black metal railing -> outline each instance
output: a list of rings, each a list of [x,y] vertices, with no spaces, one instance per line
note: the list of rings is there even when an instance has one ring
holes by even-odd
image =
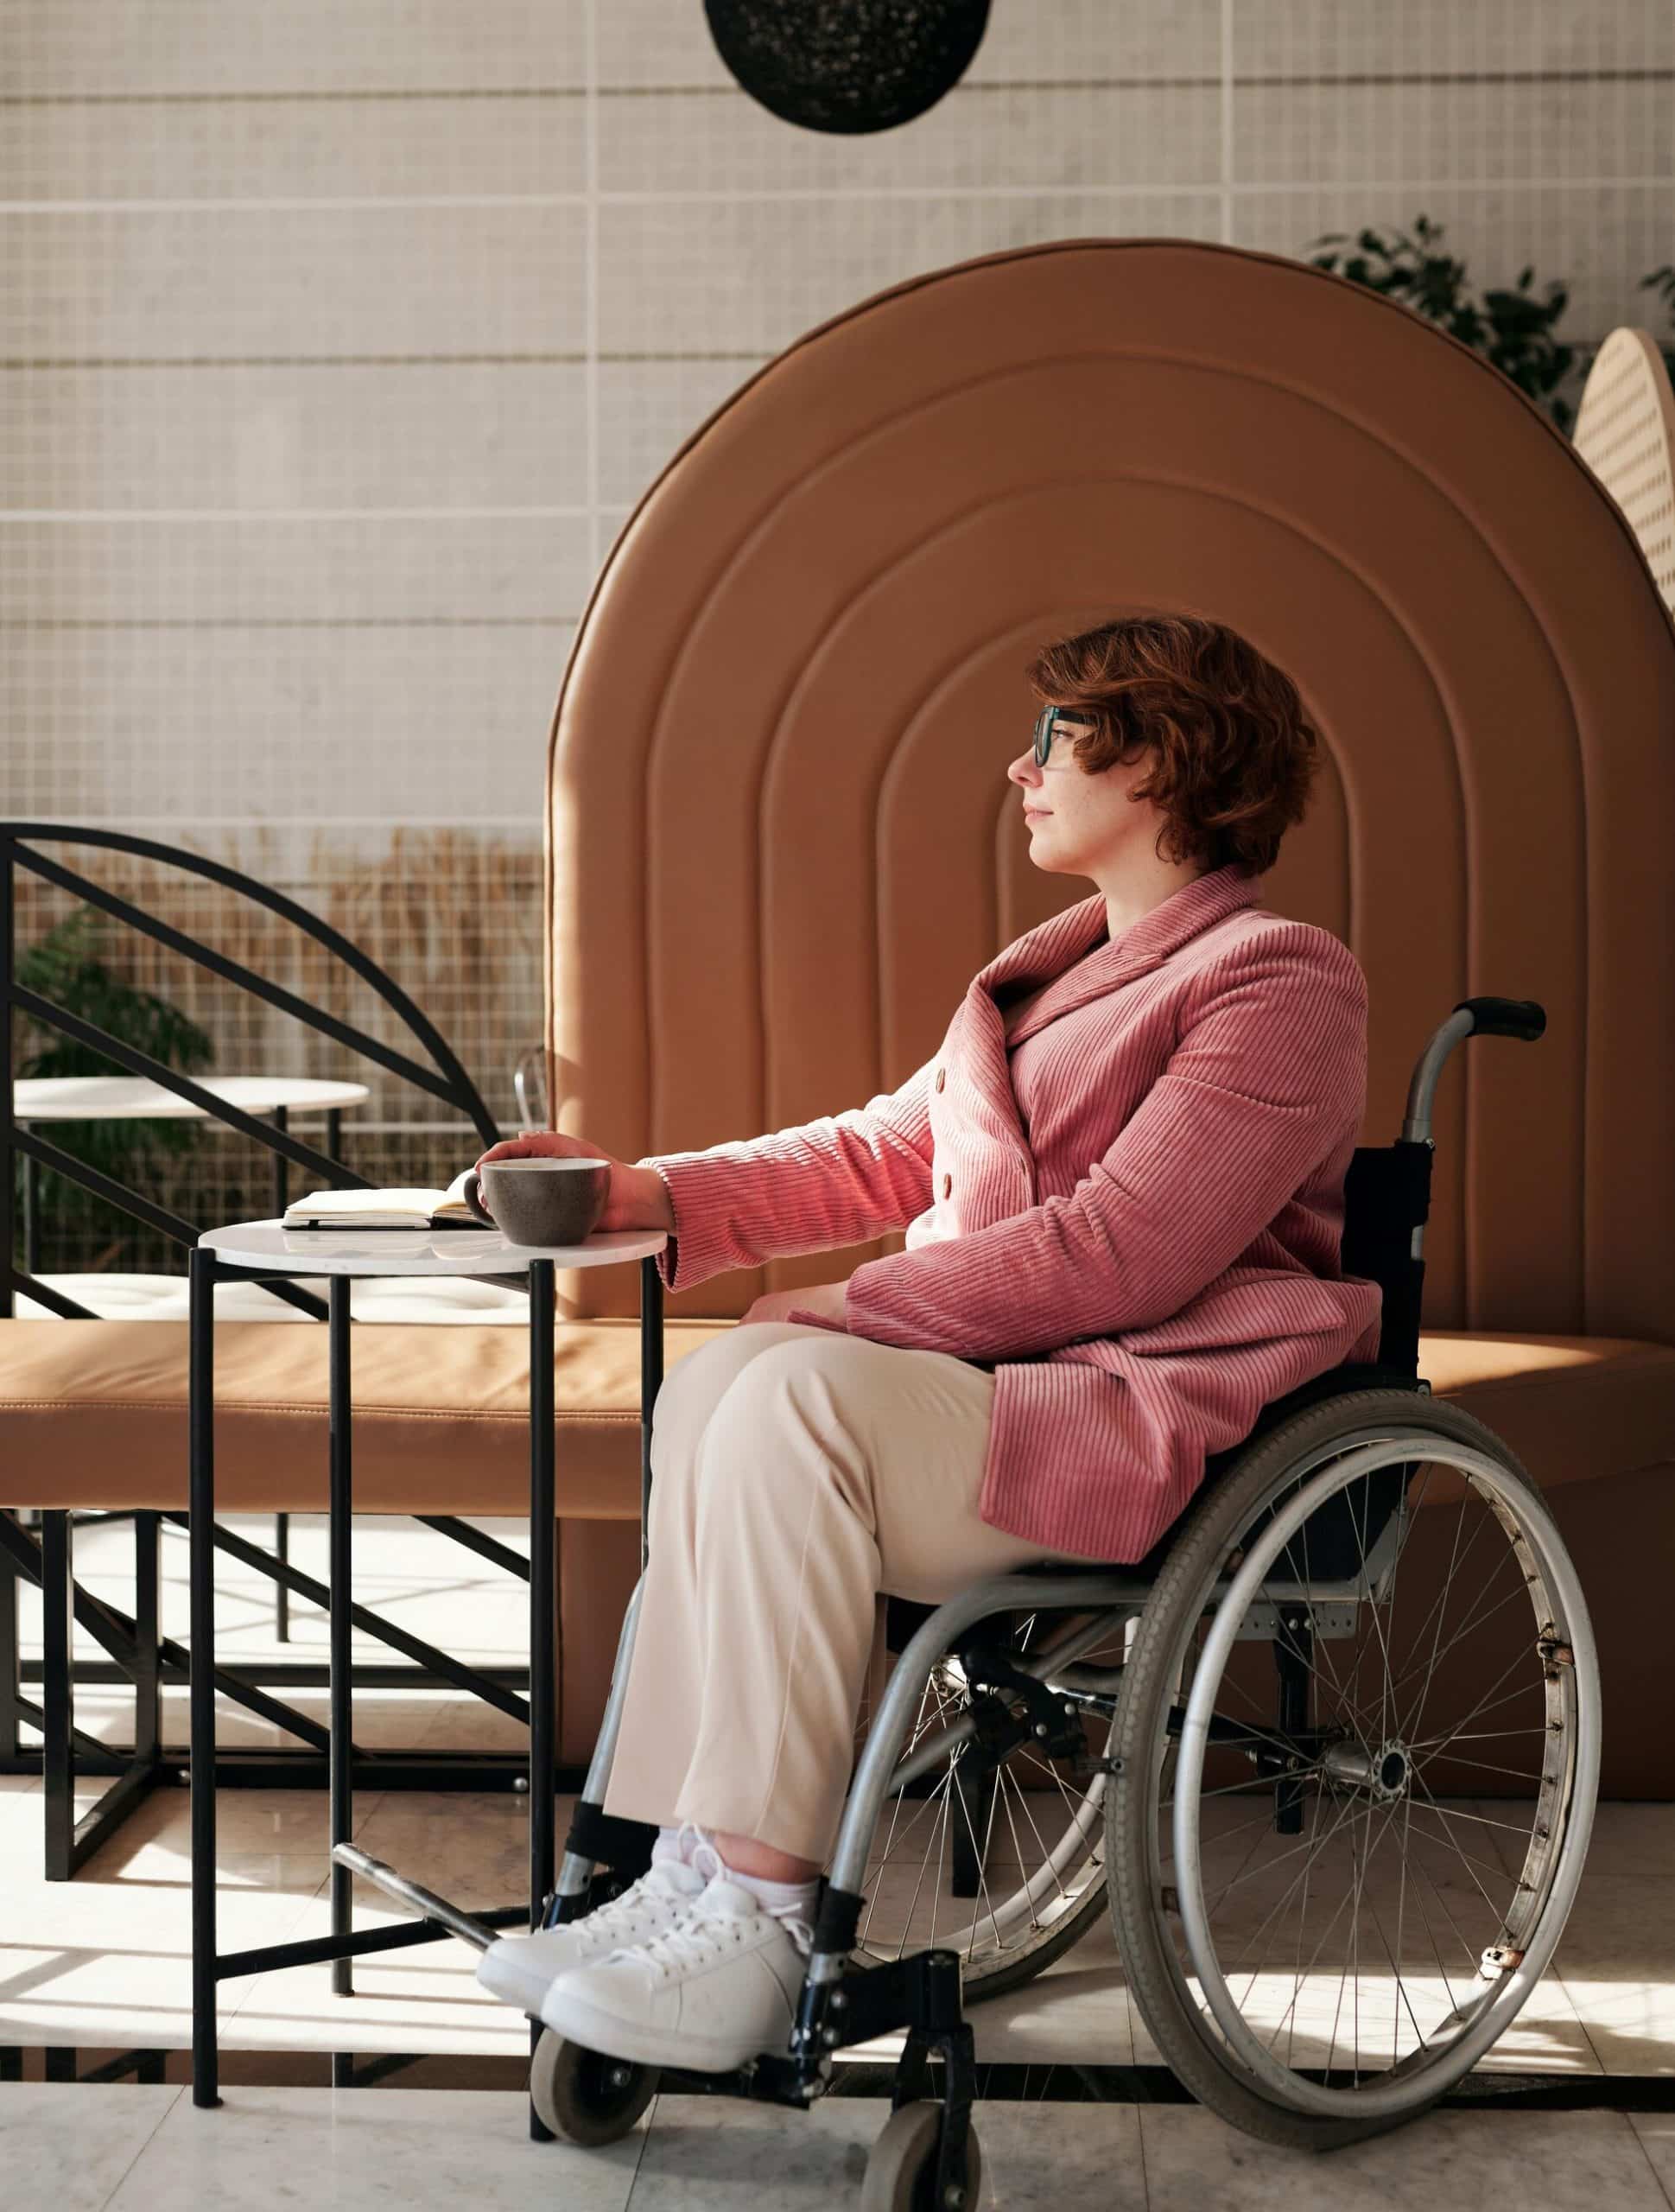
[[[318,915],[257,880],[207,857],[123,832],[58,823],[0,822],[0,1084],[6,1104],[3,1171],[0,1175],[0,1249],[6,1256],[0,1316],[12,1315],[16,1292],[22,1289],[65,1319],[98,1318],[16,1265],[13,1154],[65,1177],[189,1250],[200,1233],[194,1226],[19,1124],[12,1109],[14,1069],[13,1014],[16,1011],[100,1054],[130,1074],[149,1078],[290,1164],[323,1176],[333,1188],[372,1187],[368,1179],[289,1132],[251,1115],[162,1062],[17,982],[16,955],[16,889],[18,868],[85,900],[250,995],[282,1011],[465,1116],[486,1147],[499,1140],[498,1125],[460,1062],[417,1005],[368,956]],[[163,863],[219,884],[283,918],[339,960],[390,1007],[435,1063],[428,1067],[43,854],[27,841],[88,846]],[[274,1283],[271,1292],[314,1318],[325,1319],[324,1301],[291,1284]]]
[[[288,1166],[310,1171],[335,1188],[374,1187],[342,1161],[333,1113],[325,1154],[291,1133],[281,1110],[273,1124],[257,1117],[149,1054],[17,982],[16,893],[20,869],[91,905],[436,1100],[458,1110],[486,1147],[501,1132],[462,1064],[421,1009],[370,957],[314,912],[257,879],[203,855],[120,831],[54,823],[0,821],[0,1079],[7,1109],[0,1145],[0,1317],[12,1318],[20,1291],[67,1321],[101,1318],[38,1275],[30,1234],[21,1268],[16,1262],[14,1155],[25,1160],[26,1225],[35,1211],[27,1197],[38,1168],[58,1173],[190,1252],[201,1228],[20,1124],[14,1110],[14,1015],[19,1013],[169,1090],[274,1154],[278,1191]],[[187,1652],[161,1635],[155,1601],[158,1535],[181,1516],[156,1510],[134,1513],[137,1586],[154,1596],[129,1618],[78,1588],[72,1576],[73,1510],[44,1510],[38,1541],[0,1508],[0,1771],[38,1767],[45,1777],[48,1878],[68,1878],[178,1760],[160,1747],[157,1700],[162,1684],[185,1680]],[[291,924],[368,986],[400,1020],[422,1058],[385,1043],[38,849],[40,843],[87,848],[153,861],[214,883]],[[261,1682],[312,1684],[321,1669],[285,1662],[214,1671],[214,1688],[298,1738],[299,1751],[217,1755],[217,1781],[323,1786],[328,1754],[327,1732],[303,1713],[261,1690]],[[473,1669],[359,1608],[355,1624],[414,1663],[357,1668],[366,1685],[460,1688],[500,1710],[525,1719],[529,1669]],[[130,1681],[136,1698],[132,1750],[101,1744],[74,1729],[70,1634],[73,1620],[91,1632],[109,1656],[74,1669],[85,1679]],[[521,1780],[523,1763],[497,1753],[360,1753],[383,1786],[458,1789]],[[214,1545],[272,1580],[282,1605],[291,1592],[323,1605],[326,1590],[289,1563],[282,1514],[271,1554],[217,1526]],[[19,1665],[16,1592],[20,1578],[41,1586],[44,1623],[41,1661]],[[437,1532],[527,1580],[528,1562],[452,1516],[418,1515]],[[327,1319],[327,1302],[291,1281],[268,1280],[265,1289],[314,1319]],[[74,1778],[90,1772],[116,1776],[114,1785],[78,1821],[73,1815]],[[20,1723],[41,1732],[43,1749],[34,1756],[19,1745]],[[522,1273],[485,1278],[523,1288]],[[42,1685],[39,1704],[25,1694],[31,1678]]]

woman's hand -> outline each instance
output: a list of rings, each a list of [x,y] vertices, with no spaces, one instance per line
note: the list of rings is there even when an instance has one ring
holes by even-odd
[[[641,1168],[620,1162],[600,1147],[581,1138],[550,1131],[528,1132],[494,1145],[480,1154],[473,1165],[479,1172],[485,1163],[523,1158],[587,1158],[606,1161],[611,1170],[607,1199],[596,1227],[605,1231],[660,1228],[672,1231],[674,1225],[672,1209],[666,1187],[654,1168]]]
[[[793,1308],[803,1308],[829,1318],[842,1325],[845,1320],[845,1298],[847,1281],[808,1286],[800,1289],[767,1293],[756,1299],[742,1318],[742,1322],[784,1320]]]

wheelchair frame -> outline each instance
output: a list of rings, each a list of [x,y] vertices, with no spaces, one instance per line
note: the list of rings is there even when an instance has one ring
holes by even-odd
[[[806,2107],[831,2084],[834,2051],[900,2028],[908,2031],[891,2100],[895,2112],[932,2091],[931,2056],[943,2060],[932,2202],[955,2212],[967,2202],[968,2139],[975,2082],[974,2036],[962,2011],[960,1954],[936,1947],[888,1961],[853,1962],[869,1849],[885,1801],[940,1764],[980,1726],[974,1709],[942,1724],[904,1758],[901,1751],[935,1667],[984,1620],[1019,1610],[1072,1615],[1056,1637],[1020,1660],[984,1651],[985,1675],[1024,1707],[1027,1730],[1050,1742],[1081,1710],[1046,1684],[1113,1700],[1123,1669],[1080,1667],[1080,1660],[1144,1611],[1152,1594],[1152,1571],[1179,1531],[1178,1522],[1145,1560],[1122,1573],[1042,1567],[984,1580],[938,1606],[914,1630],[892,1670],[853,1773],[819,1909],[789,2051],[759,2054],[733,2072],[715,2074],[664,2067],[645,2069],[663,2088],[729,2094]],[[1481,997],[1461,1001],[1434,1033],[1414,1069],[1400,1137],[1389,1147],[1357,1147],[1347,1179],[1343,1272],[1380,1281],[1385,1297],[1378,1361],[1341,1363],[1272,1402],[1241,1443],[1209,1459],[1206,1484],[1268,1430],[1303,1408],[1368,1387],[1430,1394],[1417,1370],[1424,1231],[1434,1143],[1430,1127],[1436,1081],[1453,1045],[1470,1034],[1501,1034],[1533,1042],[1545,1030],[1545,1011],[1536,1002]],[[609,1867],[612,1891],[644,1870],[655,1830],[604,1813],[644,1581],[625,1608],[607,1707],[542,1926],[566,1923],[588,1909],[599,1866]],[[1234,1635],[1275,1640],[1276,1617],[1292,1601],[1333,1609],[1340,1628],[1362,1601],[1377,1600],[1399,1549],[1406,1508],[1399,1501],[1354,1578],[1290,1585],[1263,1579],[1268,1599],[1250,1607]],[[498,1933],[346,1843],[337,1845],[333,1858],[444,1929],[485,1950]],[[1282,1669],[1280,1732],[1296,1731]],[[1105,1758],[1094,1770],[1120,1772],[1120,1759]],[[1296,1785],[1275,1779],[1276,1800]]]

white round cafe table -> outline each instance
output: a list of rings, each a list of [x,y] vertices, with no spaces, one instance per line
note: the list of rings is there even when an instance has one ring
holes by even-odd
[[[17,1078],[13,1084],[13,1120],[19,1124],[139,1119],[206,1120],[209,1110],[147,1077],[128,1075]],[[258,1075],[192,1077],[202,1089],[253,1116],[272,1115],[277,1129],[286,1130],[291,1113],[327,1116],[327,1151],[333,1159],[341,1159],[341,1109],[360,1104],[371,1096],[369,1085],[355,1081]],[[24,1205],[25,1268],[35,1274],[39,1261],[36,1198],[37,1162],[25,1154]],[[273,1204],[280,1213],[288,1203],[289,1161],[276,1151],[273,1166]]]
[[[273,1218],[220,1227],[200,1236],[199,1247],[214,1252],[219,1262],[284,1275],[313,1273],[338,1275],[488,1275],[517,1272],[536,1261],[573,1268],[654,1257],[669,1241],[663,1230],[598,1232],[574,1245],[532,1247],[515,1244],[499,1229],[296,1229]]]
[[[538,1927],[555,1872],[556,1541],[555,1352],[555,1269],[639,1262],[641,1344],[642,1559],[653,1405],[663,1375],[663,1292],[655,1257],[669,1242],[664,1230],[597,1232],[574,1246],[530,1247],[511,1243],[499,1229],[289,1230],[279,1217],[225,1225],[204,1233],[191,1253],[188,1395],[190,1770],[194,1779],[214,1775],[214,1289],[223,1267],[270,1277],[328,1276],[329,1470],[329,1839],[332,1850],[352,1838],[352,1773],[351,1539],[352,1524],[351,1279],[368,1275],[449,1276],[527,1274],[530,1321],[530,1612],[529,1770],[530,1893],[526,1924]],[[223,1959],[216,1942],[215,1789],[194,1786],[191,1830],[194,1950],[193,2101],[218,2102],[217,1987]],[[350,1869],[332,1858],[330,1946],[307,1945],[308,1958],[346,1961],[354,1954]],[[240,1952],[240,1974],[299,1964],[295,1943]],[[416,1381],[423,1382],[424,1339],[415,1337]],[[525,1919],[522,1905],[494,1917]]]
[[[91,1077],[19,1078],[13,1084],[13,1116],[20,1122],[36,1122],[142,1118],[206,1118],[207,1110],[146,1077]],[[313,1113],[359,1104],[370,1096],[370,1087],[361,1083],[315,1078],[256,1076],[192,1077],[200,1087],[250,1113],[285,1112]]]

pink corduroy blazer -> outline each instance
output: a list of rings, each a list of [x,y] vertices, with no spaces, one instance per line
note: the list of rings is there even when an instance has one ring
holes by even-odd
[[[1341,1273],[1343,1185],[1365,1108],[1367,990],[1358,960],[1334,933],[1267,911],[1258,878],[1231,863],[1199,875],[1107,942],[1104,895],[1095,893],[1017,938],[974,977],[937,1052],[898,1089],[851,1110],[752,1140],[647,1158],[670,1190],[676,1229],[657,1264],[667,1289],[684,1289],[723,1269],[853,1244],[904,1227],[906,1249],[860,1263],[846,1281],[846,1330],[885,1344],[951,1354],[993,1368],[996,1384],[979,1510],[984,1521],[1059,1552],[1123,1563],[1144,1556],[1202,1482],[1205,1455],[1242,1440],[1267,1402],[1343,1359],[1374,1359],[1380,1341],[1380,1286]],[[1037,1058],[1025,1135],[998,993],[1045,984],[1013,1032],[1014,1049],[1051,1025],[1051,1050]],[[794,1307],[785,1318],[837,1329],[832,1319]]]

